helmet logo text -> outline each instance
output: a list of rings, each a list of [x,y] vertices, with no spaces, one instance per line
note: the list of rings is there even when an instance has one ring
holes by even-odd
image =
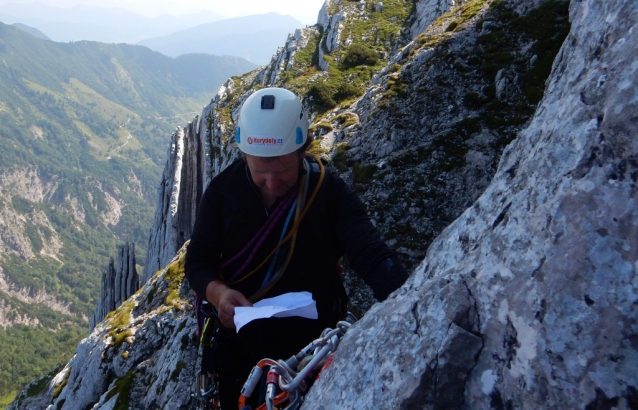
[[[281,145],[284,143],[283,138],[279,138],[263,137],[264,138],[256,137],[248,137],[246,141],[248,145],[272,146]]]

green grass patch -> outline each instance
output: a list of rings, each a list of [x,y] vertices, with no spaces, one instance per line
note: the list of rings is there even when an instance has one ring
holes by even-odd
[[[11,391],[5,394],[1,395],[0,396],[0,409],[6,409],[6,407],[13,402],[18,392],[16,389],[15,391]]]
[[[53,394],[53,399],[55,399],[59,396],[62,391],[66,386],[68,384],[68,380],[70,376],[71,372],[70,368],[65,375],[62,381],[63,382],[57,383],[55,384]]]
[[[47,391],[48,386],[52,379],[54,374],[50,374],[39,379],[31,383],[28,388],[26,393],[28,397],[33,397],[41,394]]]
[[[307,152],[311,154],[319,155],[320,156],[329,154],[327,150],[321,147],[321,141],[319,140],[313,140],[309,147],[308,146]]]
[[[345,113],[337,116],[335,119],[338,122],[344,127],[348,127],[353,125],[357,123],[358,121],[358,116],[352,113]]]
[[[127,327],[130,323],[132,310],[135,306],[134,300],[130,299],[122,304],[119,308],[109,313],[105,319],[106,325],[112,327],[108,334],[112,339],[112,345],[119,346],[125,342],[126,338],[133,335],[131,330]]]
[[[170,306],[177,306],[176,302],[180,300],[180,289],[184,276],[185,252],[178,260],[170,264],[165,275],[164,280],[168,287],[167,295],[165,301],[165,305]]]
[[[334,165],[340,172],[344,172],[348,170],[350,166],[354,165],[354,161],[348,159],[346,153],[351,147],[346,143],[342,143],[337,145],[332,161]]]
[[[378,168],[375,164],[360,164],[359,162],[355,162],[353,166],[352,171],[353,181],[357,184],[365,184],[369,182],[374,176]]]

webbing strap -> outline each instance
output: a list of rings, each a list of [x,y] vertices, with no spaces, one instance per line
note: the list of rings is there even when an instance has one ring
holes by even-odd
[[[285,210],[290,206],[294,199],[294,195],[288,195],[280,204],[267,220],[266,222],[258,232],[244,248],[243,250],[222,265],[222,268],[224,268],[244,254],[247,250],[252,248],[251,252],[242,265],[229,279],[231,281],[239,277],[252,261],[258,250],[259,250],[278,222],[285,213]],[[257,242],[255,246],[252,245]]]

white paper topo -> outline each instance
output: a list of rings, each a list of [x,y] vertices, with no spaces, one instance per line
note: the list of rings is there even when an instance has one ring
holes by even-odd
[[[286,317],[297,316],[312,319],[317,319],[318,315],[316,307],[316,303],[312,298],[311,292],[291,292],[276,297],[265,299],[255,303],[252,307],[235,307],[234,321],[237,333],[245,325],[251,321],[262,318],[279,317]]]

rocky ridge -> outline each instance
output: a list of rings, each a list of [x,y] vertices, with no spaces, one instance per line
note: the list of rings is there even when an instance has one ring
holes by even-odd
[[[407,284],[385,303],[375,305],[344,339],[334,363],[312,391],[304,408],[343,408],[538,407],[542,396],[558,406],[612,405],[627,408],[636,401],[635,351],[630,342],[635,332],[630,309],[634,300],[636,270],[634,213],[619,208],[635,209],[636,148],[629,125],[637,119],[631,92],[635,87],[635,42],[630,35],[637,20],[627,1],[612,5],[591,0],[571,4],[572,33],[557,60],[544,101],[536,111],[552,61],[568,29],[566,2],[511,1],[471,1],[440,17],[425,32],[401,44],[418,16],[402,14],[403,29],[376,42],[389,55],[389,63],[380,64],[362,96],[342,100],[333,108],[321,107],[315,94],[303,100],[311,113],[318,140],[313,148],[359,191],[369,207],[385,200],[390,209],[370,209],[375,223],[407,262],[416,264],[432,239],[471,204],[475,204],[436,241]],[[110,316],[78,348],[78,353],[65,369],[33,384],[46,386],[46,393],[34,395],[25,390],[11,408],[111,408],[192,407],[190,395],[196,361],[190,294],[182,279],[183,252]],[[329,68],[321,73],[314,70],[316,47],[329,32],[307,30],[308,47],[297,49],[290,70],[277,63],[227,82],[198,120],[184,129],[185,138],[202,140],[206,165],[202,173],[203,185],[237,156],[232,139],[237,111],[250,91],[263,85],[284,85],[304,95],[312,83],[338,87],[341,74],[355,84],[372,71],[343,71],[338,67],[346,46],[324,55]],[[595,323],[618,323],[618,318],[628,325],[609,334],[615,342],[602,347]],[[328,1],[325,12],[354,16],[362,3]],[[587,253],[588,266],[569,267],[564,253],[576,249]],[[403,3],[387,1],[382,8],[363,4],[369,20]],[[620,223],[616,228],[592,221],[612,213]],[[168,177],[175,198],[194,198]],[[488,187],[504,146],[507,150],[492,185],[483,196],[481,186]],[[625,275],[616,282],[606,282],[602,271],[614,273],[617,268]],[[350,17],[340,20],[344,32],[358,32]],[[622,354],[598,354],[596,349],[622,346]],[[612,203],[605,198],[618,199],[619,212],[599,211]],[[160,217],[161,225],[176,232],[176,221]],[[170,212],[170,194],[164,189],[163,209]],[[281,83],[267,84],[269,80],[277,69]],[[587,326],[574,325],[574,317],[589,321]],[[608,240],[615,251],[603,253]],[[172,164],[168,175],[181,175]],[[578,356],[583,338],[586,355]],[[545,33],[529,29],[531,21]],[[577,172],[563,174],[577,163]],[[189,219],[190,202],[183,217]]]
[[[108,266],[102,274],[101,291],[101,295],[94,314],[89,322],[89,330],[92,331],[97,323],[103,320],[109,312],[113,311],[138,290],[140,285],[139,278],[136,268],[135,255],[135,246],[133,242],[118,246],[116,259],[111,258]]]
[[[633,33],[638,27],[638,13],[631,1],[613,3],[591,0],[572,3],[570,9],[571,31],[553,67],[544,99],[531,122],[505,151],[497,173],[485,193],[431,244],[426,257],[405,285],[386,302],[375,306],[344,338],[332,365],[310,392],[304,407],[314,409],[407,408],[635,408],[638,396],[636,304],[638,300],[638,190],[638,149],[635,126],[638,115],[638,101],[635,97],[638,43]]]
[[[359,192],[383,236],[409,266],[417,265],[431,240],[477,198],[489,182],[504,146],[512,139],[534,112],[555,54],[568,30],[566,3],[550,2],[542,8],[529,1],[491,4],[485,1],[477,0],[463,4],[434,22],[431,28],[398,48],[418,21],[435,19],[423,1],[413,12],[424,11],[424,15],[410,15],[399,7],[402,2],[385,2],[384,10],[398,15],[390,18],[407,26],[403,31],[398,25],[387,28],[385,40],[373,39],[366,25],[379,14],[371,4],[345,2],[326,2],[319,16],[319,29],[309,28],[302,31],[306,48],[299,48],[298,42],[290,42],[274,56],[271,65],[242,77],[230,79],[201,116],[206,116],[206,136],[210,149],[210,174],[214,175],[238,155],[232,147],[234,124],[238,111],[247,95],[262,86],[282,86],[307,96],[303,102],[310,111],[317,142],[312,151],[331,161],[333,171],[337,172]],[[387,64],[376,69],[363,66],[352,69],[344,68],[340,62],[346,54],[347,42],[378,44],[380,54],[392,55]],[[312,93],[312,87],[325,85],[337,97],[344,82],[358,84],[367,74],[373,76],[361,98],[347,99],[332,109],[325,109]],[[329,64],[321,73],[312,69],[313,52],[318,65]],[[513,10],[516,6],[534,10],[519,17]],[[540,19],[544,24],[537,30],[530,29]],[[295,59],[288,58],[291,48],[295,51]]]

